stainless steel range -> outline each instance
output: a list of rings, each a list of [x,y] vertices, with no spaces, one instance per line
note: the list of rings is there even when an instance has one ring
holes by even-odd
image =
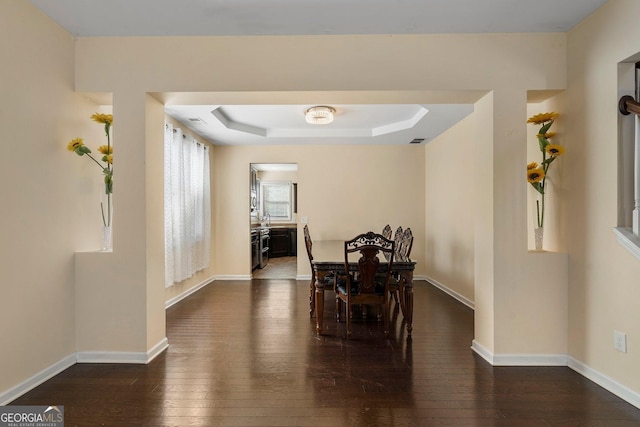
[[[259,232],[259,268],[264,268],[268,264],[269,258],[270,231],[269,228],[260,228],[258,234]]]

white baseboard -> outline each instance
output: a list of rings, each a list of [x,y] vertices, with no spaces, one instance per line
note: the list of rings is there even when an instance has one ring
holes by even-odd
[[[38,373],[14,387],[4,392],[0,393],[0,406],[4,406],[53,377],[76,363],[76,354],[74,353],[64,358]]]
[[[157,343],[157,344],[147,351],[147,359],[146,363],[150,363],[153,360],[159,355],[163,352],[169,347],[168,339],[169,338],[165,337],[164,338]]]
[[[214,281],[216,278],[212,277],[202,281],[193,287],[174,297],[169,300],[165,302],[165,309],[168,308],[184,299]]]
[[[567,355],[561,354],[503,354],[501,355],[495,355],[493,359],[494,361],[494,366],[545,366],[549,367],[554,366],[568,366]]]
[[[493,366],[568,366],[568,357],[564,354],[503,354],[495,355],[482,346],[476,341],[473,339],[471,349],[483,358]]]
[[[252,275],[217,275],[216,277],[215,275],[215,280],[238,280],[236,281],[245,280],[250,280],[252,279]]]
[[[304,281],[308,281],[307,282],[311,280],[311,274],[308,274],[304,275],[298,275],[296,276],[296,280],[301,281],[306,280]]]
[[[568,361],[568,367],[612,393],[634,406],[640,409],[640,394],[630,389],[607,376],[593,369],[579,361],[569,356]]]
[[[167,348],[169,344],[166,336],[148,351],[144,353],[130,352],[79,352],[69,355],[14,387],[6,391],[0,393],[0,406],[4,406],[58,374],[77,363],[127,363],[146,364],[150,362]]]
[[[501,355],[495,355],[474,340],[472,343],[471,349],[493,366],[566,366],[588,379],[592,381],[623,400],[640,409],[640,394],[634,391],[603,374],[595,370],[570,356],[561,354],[539,355],[523,355],[519,354]]]
[[[472,342],[471,349],[477,354],[487,361],[489,364],[493,365],[493,354],[475,340],[472,340]]]
[[[434,286],[451,296],[455,299],[472,309],[474,309],[474,302],[455,291],[449,288],[436,280],[431,278],[427,276],[420,276],[420,279],[414,277],[414,281],[417,280],[425,280]],[[421,278],[424,277],[424,279]]]
[[[77,363],[120,363],[143,364],[147,364],[168,347],[168,339],[165,337],[147,352],[113,352],[109,351],[105,352],[99,351],[77,352]]]

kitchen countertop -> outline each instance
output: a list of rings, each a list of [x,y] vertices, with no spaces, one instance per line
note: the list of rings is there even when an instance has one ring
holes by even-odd
[[[269,225],[271,226],[252,225],[251,229],[264,229],[285,228],[297,228],[297,224],[293,223],[277,223],[273,224]]]

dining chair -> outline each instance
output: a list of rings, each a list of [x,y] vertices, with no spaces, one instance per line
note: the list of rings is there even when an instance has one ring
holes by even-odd
[[[413,237],[411,229],[408,228],[402,232],[400,226],[395,237],[396,246],[395,257],[395,261],[409,261],[413,242]],[[398,272],[392,272],[392,276],[389,285],[389,290],[392,297],[396,304],[399,304],[400,279]]]
[[[394,255],[397,260],[398,257],[398,251],[401,245],[404,238],[404,234],[403,227],[399,226],[396,230],[394,237],[395,247],[395,251]],[[391,294],[394,300],[397,304],[399,303],[397,289],[399,289],[399,284],[395,283],[394,274],[392,273],[391,281],[390,286]]]
[[[357,275],[345,274],[345,280],[337,280],[337,294],[336,301],[339,321],[343,305],[345,310],[347,338],[350,338],[352,333],[351,326],[352,317],[350,313],[352,305],[376,305],[382,308],[382,316],[385,337],[389,336],[389,282],[391,274],[391,268],[395,251],[395,242],[371,231],[344,242],[345,271],[351,271],[350,266],[355,262]],[[350,260],[359,253],[361,257],[356,261]],[[389,260],[383,255],[388,254]],[[382,259],[377,255],[382,254]]]
[[[396,252],[397,260],[402,261],[408,261],[412,249],[413,237],[411,229],[407,228],[403,234],[403,238],[401,239],[400,248],[396,248]]]
[[[391,226],[388,224],[383,227],[382,234],[384,237],[390,240],[391,240],[392,232]],[[384,255],[387,260],[389,255],[386,252]]]
[[[310,317],[313,317],[315,310],[315,289],[316,275],[315,271],[313,267],[313,260],[312,249],[313,243],[310,234],[309,230],[308,225],[305,224],[303,230],[305,245],[308,257],[310,263],[311,273],[311,278],[309,284],[309,290],[310,294],[309,298],[310,310]],[[324,279],[326,284],[332,285],[335,291],[336,283],[336,272],[331,272],[326,275]]]
[[[400,248],[402,240],[404,239],[404,234],[403,227],[399,226],[396,230],[394,237],[395,247],[395,255],[397,256],[399,248]]]
[[[309,285],[310,297],[309,295],[310,313],[310,317],[312,317],[314,313],[315,305],[315,274],[313,266],[312,243],[308,227],[306,224],[303,229],[304,238],[306,250],[308,257],[310,265],[311,271],[311,277]]]

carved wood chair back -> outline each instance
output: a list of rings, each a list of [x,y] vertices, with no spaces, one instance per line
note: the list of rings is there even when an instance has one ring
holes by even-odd
[[[400,226],[396,229],[394,237],[395,247],[395,254],[393,254],[397,257],[398,256],[398,252],[401,245],[401,243],[404,238],[404,232],[402,226]]]
[[[386,225],[385,225],[382,231],[382,234],[385,238],[390,239],[391,239],[392,235],[392,230],[390,225],[388,224]],[[389,260],[388,259],[388,256],[390,256],[386,253],[384,253],[385,259]]]
[[[312,254],[312,242],[309,231],[308,227],[309,226],[305,224],[303,230],[305,245],[310,264],[311,268],[312,266],[313,257]]]
[[[310,317],[313,317],[315,309],[315,295],[316,273],[313,267],[313,259],[312,248],[313,244],[308,227],[305,223],[303,230],[305,245],[310,265],[311,277],[309,284],[309,290],[310,294],[309,298],[310,308]],[[336,280],[338,276],[335,272],[329,272],[324,277],[324,284],[333,286],[334,291],[337,284]]]
[[[401,240],[399,249],[397,251],[397,255],[396,259],[399,261],[408,261],[410,256],[411,251],[413,242],[413,237],[411,229],[409,227],[404,231],[402,240]]]
[[[305,223],[303,230],[305,245],[310,265],[311,273],[311,278],[309,284],[309,291],[310,317],[313,317],[315,309],[315,285],[316,277],[315,272],[313,267],[312,242],[309,231],[308,227]]]
[[[384,323],[385,338],[389,334],[389,283],[395,248],[395,242],[371,231],[344,242],[345,271],[349,271],[352,254],[359,253],[360,257],[357,261],[357,277],[347,273],[345,281],[337,285],[337,294],[338,312],[341,310],[340,301],[345,302],[347,313],[347,337],[351,337],[351,317],[349,313],[352,305],[365,305],[374,304],[382,307],[382,316]],[[384,258],[384,254],[389,254],[389,259]],[[377,255],[383,254],[383,260]]]

